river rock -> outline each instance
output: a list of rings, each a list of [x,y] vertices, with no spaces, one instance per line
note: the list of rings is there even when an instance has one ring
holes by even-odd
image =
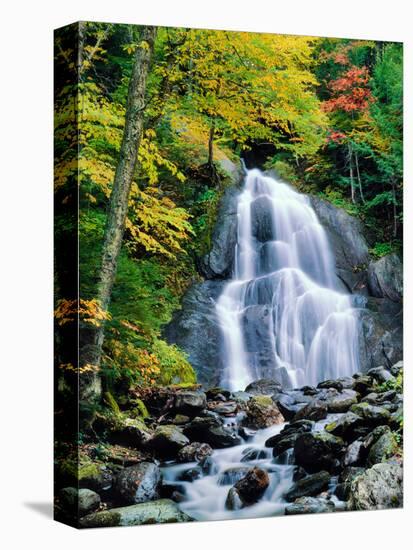
[[[390,415],[389,411],[382,407],[370,405],[369,403],[363,402],[352,406],[350,411],[362,418],[366,423],[372,426],[376,426],[382,424],[387,424],[390,420]]]
[[[233,485],[241,479],[245,477],[250,470],[250,467],[246,466],[244,467],[236,466],[227,469],[220,474],[217,484],[222,486],[225,485]]]
[[[257,467],[254,467],[248,471],[248,473],[241,479],[235,483],[234,487],[244,505],[249,505],[258,501],[263,495],[269,484],[269,477],[266,471]]]
[[[238,410],[238,404],[234,401],[227,401],[223,402],[219,401],[209,401],[208,404],[208,410],[210,410],[217,414],[224,416],[234,416]]]
[[[226,509],[233,511],[239,510],[244,507],[244,504],[236,488],[235,487],[231,487],[229,491],[226,499],[225,504]]]
[[[356,510],[373,510],[380,509],[397,508],[403,506],[403,488],[402,484],[403,476],[403,472],[402,468],[399,464],[379,463],[358,476],[352,481],[350,489],[349,505],[349,509]]]
[[[372,295],[381,298],[387,298],[393,301],[397,302],[401,301],[403,294],[403,266],[397,254],[393,253],[381,258],[375,262],[371,262],[368,267],[368,284]]]
[[[200,441],[208,444],[215,448],[220,448],[231,447],[240,444],[242,441],[240,437],[230,428],[223,425],[222,420],[214,416],[209,417],[196,417],[189,425],[185,427],[184,432],[192,441]]]
[[[206,443],[193,442],[180,449],[177,456],[177,461],[182,463],[189,462],[199,462],[206,457],[212,455],[213,451],[212,447]]]
[[[344,449],[344,443],[342,439],[326,432],[311,432],[300,434],[297,438],[294,445],[294,454],[296,464],[304,467],[309,472],[316,472],[321,470],[334,471],[337,467],[337,463]]]
[[[101,498],[97,493],[88,489],[78,489],[74,487],[68,487],[62,489],[59,493],[59,501],[61,506],[65,512],[71,515],[80,517],[95,511],[98,509],[101,503]]]
[[[391,366],[390,371],[393,376],[396,377],[403,371],[403,361],[401,360]]]
[[[327,432],[351,442],[361,435],[367,435],[369,428],[365,426],[363,418],[350,411],[337,418],[338,419],[331,422],[324,427]]]
[[[335,494],[339,499],[343,501],[347,501],[349,497],[350,493],[351,484],[354,479],[365,472],[365,469],[361,467],[350,466],[344,468],[340,474],[338,479],[338,483],[335,489]]]
[[[178,507],[176,503],[169,499],[161,499],[155,501],[147,502],[125,507],[116,508],[105,511],[93,513],[86,516],[80,520],[80,526],[84,528],[104,527],[125,526],[185,522],[194,521],[191,517],[181,511]]]
[[[282,390],[282,386],[280,381],[271,379],[261,379],[251,383],[245,388],[245,392],[246,392],[252,395],[268,395],[270,396],[278,393]]]
[[[379,366],[371,369],[366,373],[373,378],[380,384],[382,384],[391,381],[395,382],[395,377],[392,375],[390,371],[383,366]]]
[[[322,497],[318,498],[312,497],[301,497],[292,504],[286,506],[285,511],[285,515],[307,514],[322,513],[327,513],[335,511],[335,506],[332,501]]]
[[[343,467],[353,466],[355,467],[361,465],[365,460],[367,452],[363,441],[361,439],[353,441],[347,448],[343,460]]]
[[[288,502],[292,502],[301,497],[310,496],[315,496],[319,494],[328,487],[331,477],[329,473],[325,471],[321,471],[311,475],[307,476],[295,482],[295,484],[285,493],[284,497]]]
[[[325,402],[318,400],[314,400],[306,405],[297,412],[292,420],[295,421],[305,419],[316,421],[326,418],[328,410],[327,404]]]
[[[206,396],[204,392],[198,391],[192,391],[186,390],[184,391],[180,391],[176,394],[175,399],[174,408],[176,412],[182,414],[191,416],[195,416],[199,413],[206,408]]]
[[[175,458],[180,449],[181,449],[190,443],[189,439],[183,434],[180,428],[174,425],[162,425],[157,427],[153,436],[147,443],[147,448],[154,452],[158,456],[165,459]]]
[[[113,491],[116,497],[123,502],[129,504],[135,504],[158,499],[161,483],[161,472],[158,466],[152,463],[144,462],[139,464],[125,468],[119,472],[115,480]]]
[[[273,456],[276,457],[280,455],[290,448],[294,447],[295,442],[299,434],[311,431],[314,424],[311,420],[299,420],[291,424],[287,424],[280,433],[273,436],[266,440],[265,445],[267,447],[273,448]]]
[[[327,407],[328,413],[343,413],[348,411],[352,405],[357,403],[357,399],[358,395],[357,392],[351,389],[344,389],[341,391],[339,391],[334,395],[329,396],[325,401]]]
[[[382,435],[378,439],[371,447],[367,459],[367,465],[369,466],[386,461],[394,455],[397,450],[397,443],[396,439],[394,435],[391,431],[387,431]]]
[[[246,412],[246,417],[242,420],[244,426],[254,429],[261,429],[269,427],[273,425],[282,424],[285,420],[279,409],[269,396],[253,396],[248,402]]]

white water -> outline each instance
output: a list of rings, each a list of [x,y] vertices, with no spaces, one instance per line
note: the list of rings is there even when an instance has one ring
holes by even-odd
[[[358,370],[358,349],[357,316],[348,296],[339,289],[334,269],[334,261],[326,235],[307,197],[298,193],[289,186],[254,169],[247,171],[244,189],[238,200],[238,230],[233,279],[226,285],[217,303],[216,310],[223,336],[224,373],[221,384],[231,390],[243,390],[249,382],[261,378],[275,376],[291,387],[317,383],[322,380],[350,375]]]
[[[212,473],[190,482],[186,481],[179,481],[180,475],[191,467],[195,467],[198,463],[177,464],[163,468],[163,477],[165,482],[173,482],[185,496],[185,500],[179,505],[180,509],[196,520],[214,520],[271,516],[284,513],[285,501],[281,498],[291,485],[295,465],[288,465],[288,457],[277,461],[272,456],[272,449],[264,446],[266,439],[280,432],[284,425],[278,425],[260,431],[247,443],[226,449],[215,450],[212,457],[214,469]],[[227,475],[225,481],[225,471],[239,468],[248,469],[257,466],[267,471],[270,479],[270,485],[259,502],[255,504],[236,511],[226,510],[225,503],[228,492],[235,482],[244,477],[245,473],[237,475]],[[260,453],[260,458],[253,460],[241,461],[249,450],[255,450]]]

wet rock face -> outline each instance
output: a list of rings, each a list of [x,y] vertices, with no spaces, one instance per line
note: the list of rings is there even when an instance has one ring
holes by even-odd
[[[269,484],[269,477],[267,472],[257,467],[254,467],[248,471],[246,475],[238,481],[230,491],[227,500],[226,506],[230,509],[236,509],[256,503],[263,495]]]
[[[397,508],[403,506],[403,489],[402,487],[403,473],[402,467],[398,464],[380,463],[367,470],[352,481],[350,489],[349,509],[356,510],[373,510],[380,509]]]
[[[200,268],[202,273],[206,279],[224,279],[230,277],[233,269],[234,257],[237,234],[237,198],[240,190],[235,187],[230,187],[226,191],[222,199],[218,214],[216,225],[212,237],[212,246],[210,252],[204,256],[200,263]]]
[[[309,472],[316,472],[323,469],[331,472],[337,469],[338,461],[344,449],[344,443],[342,439],[325,432],[311,432],[298,435],[294,447],[294,453],[295,461],[298,465],[303,467]]]
[[[223,448],[235,446],[241,443],[241,438],[232,430],[228,427],[224,426],[222,420],[213,416],[211,417],[197,417],[185,428],[184,433],[193,441],[197,441],[207,443],[214,448]]]
[[[174,313],[172,320],[164,329],[163,334],[168,343],[175,343],[188,354],[188,358],[197,373],[198,382],[207,387],[218,386],[221,380],[224,366],[222,362],[222,336],[216,313],[215,306],[225,284],[225,280],[207,280],[190,287],[182,300],[182,308]]]
[[[159,467],[152,463],[144,462],[137,465],[125,468],[120,472],[116,478],[114,486],[114,492],[117,498],[126,504],[135,504],[159,498],[159,493],[161,482],[161,473]]]
[[[383,257],[376,261],[369,264],[368,271],[368,283],[372,296],[380,298],[387,298],[395,302],[400,302],[403,294],[403,266],[397,254],[394,253]]]
[[[312,475],[304,477],[303,479],[298,480],[284,496],[284,497],[288,502],[292,502],[298,498],[310,496],[315,496],[319,494],[328,487],[331,477],[329,473],[325,471],[321,471]]]

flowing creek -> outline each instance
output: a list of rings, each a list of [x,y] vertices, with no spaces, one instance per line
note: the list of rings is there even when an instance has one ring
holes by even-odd
[[[352,307],[350,298],[341,288],[335,274],[333,258],[326,235],[307,197],[296,192],[289,186],[254,169],[247,171],[244,188],[238,199],[238,234],[233,277],[226,285],[216,304],[216,312],[223,335],[223,353],[225,365],[221,386],[233,392],[242,390],[255,379],[276,377],[287,388],[296,388],[305,385],[315,385],[322,380],[350,376],[358,370],[357,312]],[[249,435],[242,431],[243,443],[233,447],[215,450],[209,460],[209,467],[201,473],[196,462],[183,464],[167,463],[162,467],[164,482],[173,485],[181,496],[179,508],[195,519],[202,520],[272,516],[284,513],[286,502],[282,496],[293,484],[296,467],[292,462],[291,450],[274,459],[272,449],[265,447],[266,440],[281,431],[286,423],[259,430]],[[270,484],[259,502],[236,511],[228,510],[225,504],[229,489],[255,465],[269,472]],[[234,417],[223,420],[237,431],[243,412]],[[313,430],[324,430],[324,425],[338,416],[329,414],[326,420],[315,423]],[[198,470],[190,481],[186,477],[192,469]],[[336,481],[333,476],[329,490],[332,494]],[[338,510],[341,503],[331,495]],[[262,354],[263,349],[271,352]]]

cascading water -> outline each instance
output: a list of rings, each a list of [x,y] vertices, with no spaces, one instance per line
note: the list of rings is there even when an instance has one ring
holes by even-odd
[[[263,377],[280,379],[284,388],[313,385],[323,380],[349,376],[358,370],[357,312],[351,306],[350,296],[342,292],[335,274],[333,258],[326,235],[307,197],[298,193],[284,183],[264,175],[258,170],[251,170],[246,173],[245,186],[238,199],[238,231],[233,278],[226,285],[216,304],[216,311],[223,335],[224,369],[222,386],[233,391],[243,389],[252,381]],[[266,439],[282,431],[283,423],[242,437],[244,442],[231,448],[214,450],[207,471],[196,462],[183,464],[171,463],[163,466],[164,482],[175,488],[180,508],[195,519],[204,520],[266,516],[283,514],[286,506],[285,493],[293,483],[295,469],[292,448],[274,458],[271,448],[265,446]],[[226,503],[229,489],[254,465],[268,472],[270,484],[258,503],[235,510],[230,509]],[[245,414],[242,410],[236,415],[223,420],[237,432]],[[343,505],[334,494],[336,479],[332,476],[329,487],[329,496],[338,510]],[[312,431],[324,431],[324,424],[335,420],[341,415],[328,414],[327,418],[313,425]],[[192,469],[194,477],[186,478]]]
[[[306,384],[315,384],[322,380],[350,375],[358,370],[358,342],[356,310],[352,308],[349,296],[341,291],[335,274],[333,258],[326,235],[307,197],[296,192],[289,186],[254,169],[247,172],[244,189],[238,200],[238,230],[233,279],[226,286],[217,303],[216,309],[223,336],[224,371],[221,385],[239,391],[252,381],[264,377],[281,379],[284,386],[295,387]]]

